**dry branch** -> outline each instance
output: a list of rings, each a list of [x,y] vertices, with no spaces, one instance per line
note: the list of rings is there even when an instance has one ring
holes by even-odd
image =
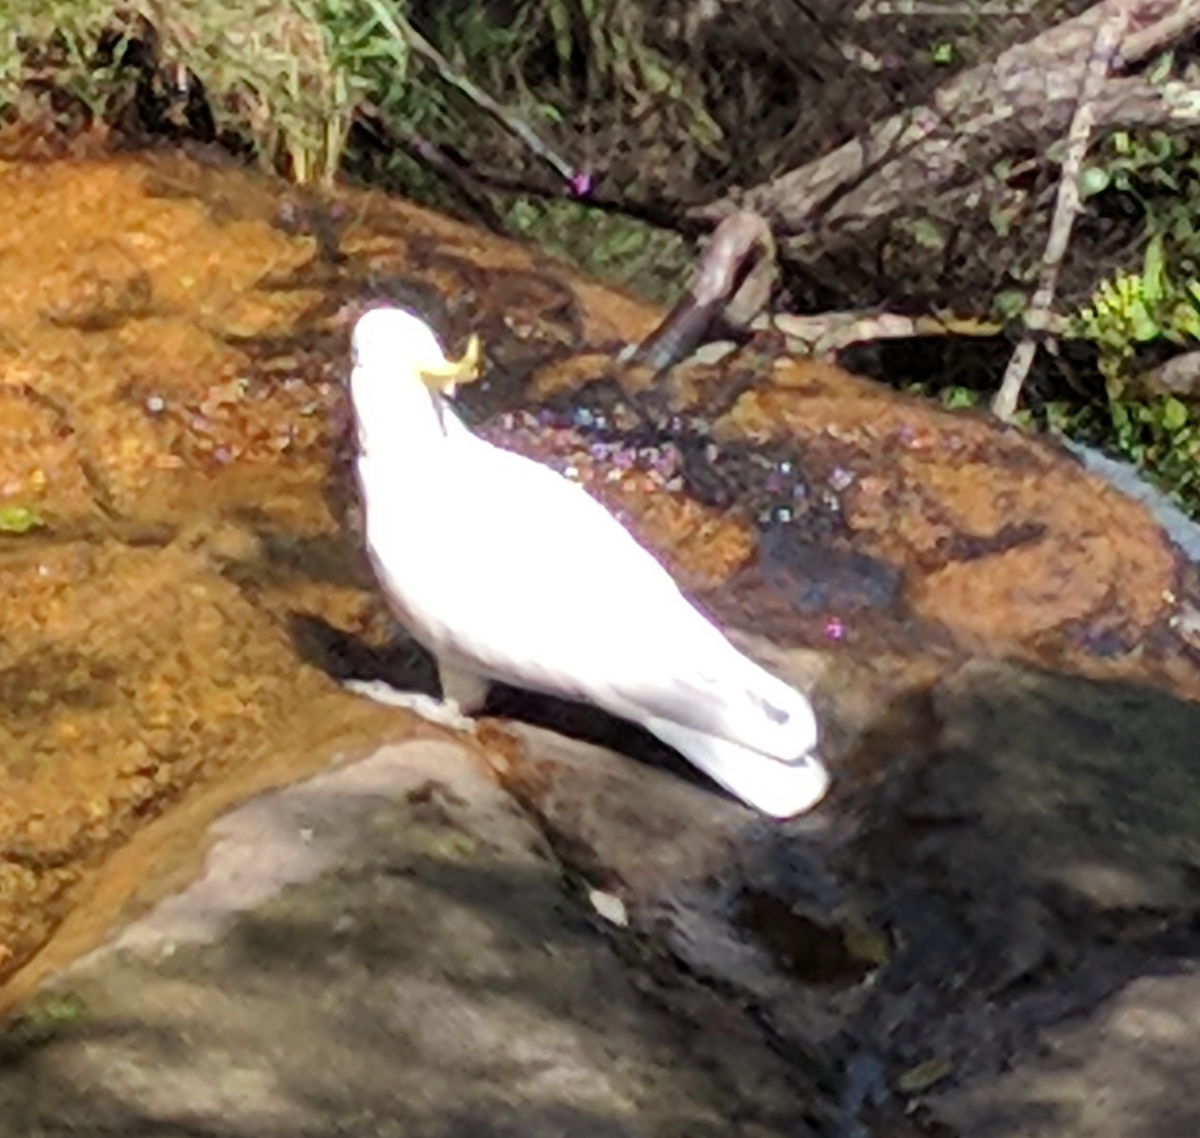
[[[777,278],[776,248],[770,227],[761,216],[742,210],[724,219],[717,227],[695,267],[689,287],[657,328],[628,355],[628,358],[658,371],[687,356],[721,316],[729,328],[746,328],[768,304]]]
[[[909,315],[901,313],[871,311],[867,312],[835,312],[806,316],[778,314],[754,325],[772,329],[784,335],[789,352],[824,360],[835,360],[838,353],[853,345],[888,340],[937,337],[963,337],[988,338],[1000,335],[1004,330],[1003,324],[974,317],[961,317],[950,315]]]
[[[1200,0],[1104,0],[1086,12],[1002,53],[993,63],[965,71],[939,88],[927,104],[881,121],[863,135],[812,162],[761,185],[691,211],[694,219],[713,224],[738,209],[753,210],[770,220],[784,252],[793,257],[830,246],[832,233],[841,242],[860,234],[875,222],[951,187],[973,183],[998,158],[1017,149],[1040,149],[1067,132],[1098,28],[1123,11],[1130,31],[1122,46],[1120,64],[1127,67],[1200,27]],[[1136,78],[1108,79],[1095,98],[1096,127],[1200,122],[1200,96],[1179,83],[1158,88]]]
[[[1106,78],[1126,27],[1132,4],[1116,7],[1108,21],[1099,25],[1082,80],[1075,110],[1070,126],[1047,246],[1043,257],[1039,283],[1025,318],[1027,331],[1014,351],[992,404],[992,411],[1003,420],[1009,420],[1015,412],[1021,389],[1031,366],[1054,301],[1059,272],[1070,241],[1070,235],[1080,208],[1079,182],[1094,123],[1096,98]]]

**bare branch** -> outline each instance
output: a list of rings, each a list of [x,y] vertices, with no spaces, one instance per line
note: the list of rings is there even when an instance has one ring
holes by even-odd
[[[1027,332],[1014,351],[992,405],[993,412],[1004,421],[1010,420],[1016,408],[1021,389],[1031,366],[1053,304],[1060,269],[1070,241],[1070,235],[1080,208],[1079,182],[1094,123],[1095,99],[1104,82],[1127,25],[1131,4],[1115,7],[1109,19],[1098,27],[1081,84],[1076,109],[1071,121],[1047,246],[1043,258],[1039,284],[1025,317]]]
[[[688,289],[660,324],[628,357],[657,371],[687,356],[722,315],[727,327],[744,328],[768,305],[777,277],[776,248],[769,225],[761,217],[747,210],[727,216],[716,228],[694,270]]]
[[[563,180],[582,196],[590,186],[590,176],[574,167],[543,141],[524,120],[501,105],[453,66],[400,12],[384,4],[373,2],[372,7],[375,17],[394,37],[407,43],[410,49],[432,66],[443,80],[456,88],[479,107],[494,118],[540,159],[554,169]]]
[[[1189,127],[1200,125],[1200,88],[1181,81],[1173,81],[1158,85],[1152,85],[1139,78],[1107,78],[1102,84],[1094,104],[1095,125],[1127,128],[1160,126]]]
[[[1002,53],[993,63],[963,72],[937,90],[927,104],[887,119],[856,140],[772,181],[694,210],[690,216],[711,224],[738,209],[750,209],[767,217],[788,256],[799,257],[815,249],[829,247],[831,232],[844,241],[862,233],[873,223],[949,186],[978,180],[978,172],[1011,150],[1039,145],[1067,132],[1097,30],[1120,12],[1134,30],[1125,41],[1120,59],[1126,65],[1159,50],[1200,26],[1200,0],[1104,0],[1084,13]],[[1122,79],[1107,82],[1096,97],[1095,124],[1115,125],[1127,114],[1135,123],[1197,121],[1200,115],[1194,92],[1177,84],[1158,89],[1138,80]]]
[[[1141,6],[1129,13],[1129,19],[1132,29],[1122,42],[1114,68],[1120,69],[1137,62],[1160,50],[1166,45],[1188,36],[1195,31],[1197,20],[1196,14],[1187,3],[1169,6],[1157,16],[1151,16],[1149,23],[1142,23],[1143,16]]]
[[[999,335],[1005,329],[1002,324],[973,317],[959,317],[948,315],[910,315],[885,312],[868,311],[864,312],[836,312],[807,316],[779,314],[765,320],[763,324],[783,334],[790,352],[830,361],[837,353],[854,344],[921,337],[991,337]]]

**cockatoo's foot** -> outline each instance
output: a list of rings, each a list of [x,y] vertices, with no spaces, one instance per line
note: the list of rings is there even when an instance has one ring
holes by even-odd
[[[490,681],[470,672],[457,669],[439,659],[437,663],[444,702],[455,704],[464,715],[476,715],[485,705],[490,686]]]
[[[451,698],[439,700],[424,693],[401,691],[382,681],[349,680],[342,685],[346,690],[361,695],[385,705],[409,710],[429,721],[448,728],[472,734],[476,731],[476,721],[465,714],[457,700]]]

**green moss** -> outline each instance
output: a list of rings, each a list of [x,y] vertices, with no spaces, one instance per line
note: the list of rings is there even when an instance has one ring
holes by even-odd
[[[578,202],[522,197],[513,201],[505,212],[505,221],[515,233],[528,237],[546,251],[570,261],[587,274],[618,285],[645,298],[665,304],[673,303],[687,283],[693,258],[688,242],[677,234],[629,218],[592,208]]]

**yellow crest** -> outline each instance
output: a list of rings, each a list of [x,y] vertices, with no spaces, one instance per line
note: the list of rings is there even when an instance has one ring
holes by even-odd
[[[446,359],[443,367],[421,370],[421,380],[432,389],[452,394],[458,385],[472,383],[479,379],[482,369],[482,346],[478,335],[473,333],[470,337],[463,355],[457,360]]]

